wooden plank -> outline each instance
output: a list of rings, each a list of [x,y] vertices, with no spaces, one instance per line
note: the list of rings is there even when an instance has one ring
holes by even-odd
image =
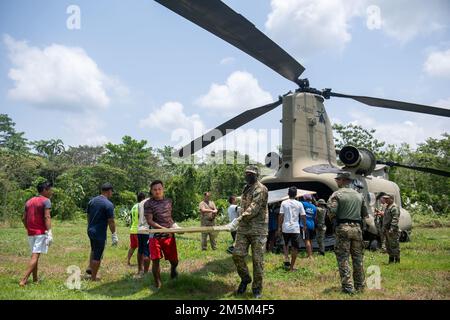
[[[225,231],[230,232],[230,227],[226,225],[222,226],[212,226],[194,227],[190,227],[170,228],[154,229],[138,230],[138,234],[144,234],[165,233],[197,233],[206,232],[217,231],[215,232]]]

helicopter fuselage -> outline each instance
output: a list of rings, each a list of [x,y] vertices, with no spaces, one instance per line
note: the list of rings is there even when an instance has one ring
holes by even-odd
[[[365,222],[366,237],[377,236],[378,232],[374,220],[375,196],[381,192],[395,194],[395,203],[401,208],[400,223],[399,227],[402,232],[410,232],[412,226],[410,213],[402,208],[399,187],[394,182],[387,180],[385,174],[381,175],[377,172],[371,174],[375,167],[375,163],[371,164],[375,159],[366,159],[359,166],[359,162],[352,166],[338,166],[332,127],[323,103],[323,97],[317,94],[306,92],[294,92],[283,97],[282,124],[282,141],[281,156],[276,155],[271,158],[277,160],[274,175],[264,177],[261,181],[271,190],[286,188],[294,185],[301,189],[316,191],[317,197],[327,200],[332,193],[338,189],[335,179],[337,173],[343,169],[352,173],[354,181],[359,187],[359,191],[364,194],[369,211],[369,217]],[[273,160],[270,165],[274,166]],[[364,164],[365,168],[360,168]]]

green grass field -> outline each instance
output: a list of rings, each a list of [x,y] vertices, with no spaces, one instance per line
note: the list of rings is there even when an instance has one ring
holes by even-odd
[[[233,292],[238,283],[238,278],[230,255],[225,251],[231,241],[230,234],[222,232],[218,238],[218,250],[202,252],[200,248],[200,234],[190,234],[178,235],[177,239],[180,261],[179,269],[180,277],[172,282],[168,277],[169,264],[163,261],[163,288],[157,292],[151,291],[152,278],[135,279],[136,266],[126,266],[126,257],[129,241],[128,228],[123,226],[118,228],[120,243],[118,247],[112,247],[108,244],[99,274],[102,278],[101,282],[93,283],[82,279],[81,290],[68,289],[64,283],[69,275],[66,271],[67,267],[74,265],[80,267],[83,273],[87,263],[89,248],[84,222],[64,223],[53,221],[54,244],[49,248],[49,254],[42,256],[39,267],[40,282],[36,284],[30,283],[25,289],[18,286],[29,258],[29,251],[26,233],[23,228],[0,227],[0,299],[130,299],[134,300],[147,299],[235,299]],[[298,271],[290,273],[282,270],[282,255],[266,254],[264,298],[271,299],[450,299],[450,227],[433,228],[415,227],[410,242],[401,244],[401,265],[387,265],[387,255],[377,252],[365,251],[365,269],[371,265],[378,265],[381,270],[381,290],[368,290],[364,293],[349,297],[340,293],[339,277],[334,253],[328,252],[325,257],[317,256],[312,260],[305,259],[302,253],[297,263]],[[195,220],[182,225],[196,225]],[[243,299],[250,299],[252,294],[248,293]]]

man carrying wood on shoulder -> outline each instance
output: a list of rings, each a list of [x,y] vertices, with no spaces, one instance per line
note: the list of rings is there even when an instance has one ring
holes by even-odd
[[[162,180],[156,180],[151,183],[150,188],[151,198],[144,203],[144,214],[148,224],[151,228],[155,229],[170,228],[174,226],[174,222],[172,216],[172,200],[164,197],[164,188]],[[163,257],[170,262],[171,268],[170,277],[173,279],[178,276],[177,270],[178,260],[177,248],[174,233],[155,233],[149,241],[150,255],[152,262],[152,272],[153,274],[155,287],[159,289],[162,285],[160,273],[160,259]]]

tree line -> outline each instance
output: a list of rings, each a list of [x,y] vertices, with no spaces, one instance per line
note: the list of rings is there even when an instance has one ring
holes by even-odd
[[[12,119],[7,114],[0,114],[0,221],[19,221],[25,202],[36,193],[35,187],[38,182],[46,179],[54,184],[54,191],[52,215],[58,219],[67,220],[85,216],[84,211],[90,198],[98,194],[98,189],[101,184],[107,181],[113,184],[115,192],[112,200],[119,216],[125,215],[136,200],[136,193],[140,191],[148,192],[148,184],[156,178],[165,181],[166,195],[174,200],[174,218],[178,221],[198,216],[198,206],[204,191],[211,191],[218,208],[224,210],[227,206],[227,198],[232,194],[240,195],[244,185],[243,174],[250,157],[235,152],[225,151],[233,160],[226,164],[216,163],[213,156],[198,164],[192,165],[174,163],[171,158],[173,147],[152,148],[146,140],[137,140],[125,135],[120,144],[108,143],[102,146],[68,146],[60,139],[28,141],[23,132],[18,132]],[[400,146],[388,145],[374,138],[375,131],[352,125],[345,126],[334,125],[335,141],[338,148],[346,144],[368,148],[374,151],[378,158],[404,163],[446,169],[450,168],[450,136],[446,133],[439,139],[428,139],[414,150],[407,143]],[[449,179],[400,168],[393,168],[390,172],[391,179],[399,184],[405,205],[420,204],[423,208],[445,215],[449,213]]]

